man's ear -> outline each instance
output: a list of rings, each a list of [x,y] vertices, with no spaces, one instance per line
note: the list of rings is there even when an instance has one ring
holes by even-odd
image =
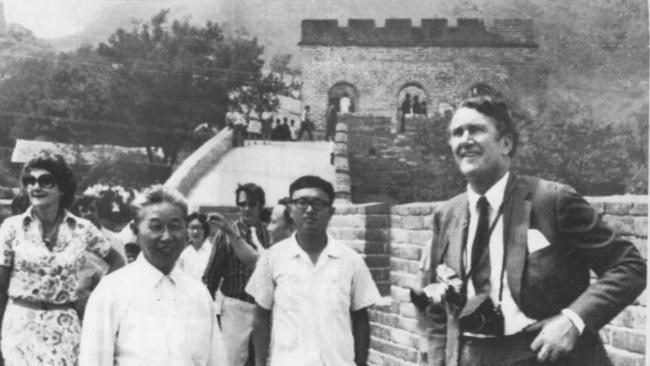
[[[508,134],[501,137],[501,139],[503,144],[502,148],[502,152],[506,155],[511,155],[512,151],[514,147],[514,139],[512,135]]]

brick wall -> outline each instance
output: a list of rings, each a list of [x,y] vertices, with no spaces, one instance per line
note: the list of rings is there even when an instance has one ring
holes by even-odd
[[[318,130],[325,130],[325,117],[329,90],[338,83],[345,82],[355,86],[359,98],[355,105],[357,114],[387,117],[395,120],[400,103],[398,99],[401,88],[413,83],[421,86],[425,93],[429,112],[437,111],[441,104],[456,104],[470,87],[478,83],[484,83],[516,100],[528,110],[535,112],[534,98],[543,88],[542,75],[529,68],[536,55],[536,49],[522,47],[506,48],[484,47],[373,47],[344,46],[338,47],[302,45],[301,49],[301,67],[303,75],[302,98],[303,105],[310,105]]]
[[[390,206],[383,204],[348,205],[337,208],[337,212],[330,225],[332,235],[344,240],[359,251],[366,254],[366,259],[384,296],[382,303],[371,310],[371,341],[370,362],[375,365],[406,366],[425,364],[426,354],[417,331],[416,312],[409,300],[408,287],[415,283],[418,261],[423,245],[430,240],[432,217],[435,203],[412,203],[403,205]],[[611,358],[616,366],[645,366],[646,297],[645,292],[636,302],[627,308],[608,325],[602,329],[601,334]],[[635,244],[647,260],[647,196],[619,196],[614,197],[593,197],[587,198],[611,225],[617,228],[622,236]],[[389,265],[385,268],[380,267],[381,263]]]

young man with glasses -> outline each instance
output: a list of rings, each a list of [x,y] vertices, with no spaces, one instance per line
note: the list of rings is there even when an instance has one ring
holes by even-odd
[[[303,176],[290,185],[290,213],[297,230],[294,235],[276,244],[262,254],[245,290],[255,298],[256,306],[253,338],[256,350],[256,365],[265,366],[271,354],[270,365],[326,365],[347,366],[366,365],[369,342],[369,328],[367,308],[379,300],[379,293],[361,256],[348,246],[328,236],[326,230],[333,213],[334,190],[330,183],[316,176]],[[271,315],[273,320],[273,325],[271,330]]]
[[[264,249],[269,247],[269,233],[259,218],[260,213],[265,203],[265,194],[262,188],[253,183],[249,183],[238,186],[235,193],[236,203],[239,210],[239,219],[230,225],[221,215],[213,215],[212,219],[220,229],[214,240],[213,250],[203,278],[212,297],[219,287],[224,296],[221,306],[221,324],[229,365],[234,366],[251,365],[254,357],[251,345],[251,333],[253,329],[254,299],[245,292],[245,287],[252,273],[257,258]]]

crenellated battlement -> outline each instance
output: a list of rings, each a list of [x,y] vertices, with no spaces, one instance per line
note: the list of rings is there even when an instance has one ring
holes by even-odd
[[[430,19],[422,19],[420,27],[413,27],[411,19],[388,18],[385,22],[385,27],[377,27],[374,19],[349,19],[347,27],[340,27],[336,19],[302,20],[302,32],[300,46],[354,46],[377,47],[404,47],[408,46],[441,47],[537,47],[534,38],[533,23],[531,19],[495,19],[489,28],[482,19],[468,18],[461,18],[457,20],[456,26],[450,26],[448,20],[444,18]]]

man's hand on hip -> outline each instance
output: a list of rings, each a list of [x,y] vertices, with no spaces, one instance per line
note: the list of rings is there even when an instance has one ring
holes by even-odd
[[[531,349],[536,352],[538,361],[542,362],[549,361],[554,362],[561,356],[567,354],[572,351],[579,337],[579,331],[574,325],[568,317],[562,314],[559,314],[546,320],[540,332],[531,344]]]

